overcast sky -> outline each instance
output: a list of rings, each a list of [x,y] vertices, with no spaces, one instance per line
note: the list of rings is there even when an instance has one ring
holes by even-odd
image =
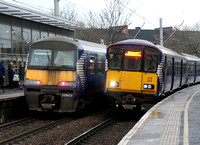
[[[129,29],[132,29],[136,27],[141,27],[144,23],[143,29],[151,29],[158,28],[159,26],[159,18],[163,18],[163,25],[164,27],[175,26],[179,26],[184,20],[183,26],[187,25],[192,27],[195,23],[199,23],[200,21],[200,6],[199,8],[200,1],[198,0],[129,0],[129,3],[127,11],[131,10],[135,12],[131,18],[132,23],[129,27]],[[83,13],[88,13],[89,11],[96,12],[98,13],[101,9],[105,8],[105,1],[103,0],[60,0],[60,10],[67,2],[74,6],[75,9],[78,10],[78,14],[82,20],[83,19],[84,19]],[[34,6],[41,10],[49,11],[49,9],[53,9],[54,7],[54,0],[5,0],[3,1],[11,2],[15,1]]]

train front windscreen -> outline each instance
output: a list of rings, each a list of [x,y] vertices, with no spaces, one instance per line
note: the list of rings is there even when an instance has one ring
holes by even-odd
[[[29,58],[29,63],[28,68],[46,69],[63,70],[75,70],[76,50],[73,48],[67,47],[58,43],[56,47],[56,45],[54,42],[52,46],[51,43],[42,43],[41,44],[33,45],[31,48],[31,50]]]
[[[109,48],[108,53],[108,66],[110,70],[115,70],[134,71],[155,72],[156,72],[157,68],[158,58],[158,50],[151,48],[141,48],[128,45],[127,45],[123,47],[121,46],[113,46]]]

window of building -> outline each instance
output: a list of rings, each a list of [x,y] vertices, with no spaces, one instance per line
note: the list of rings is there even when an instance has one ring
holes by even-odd
[[[11,39],[11,26],[3,24],[0,24],[0,38],[9,39]]]
[[[14,40],[21,41],[21,27],[16,26],[12,26],[12,39]]]
[[[21,41],[16,40],[12,40],[12,50],[14,51],[11,51],[15,54],[22,54],[22,45]]]
[[[91,56],[93,57],[90,57],[90,72],[91,74],[95,74],[95,57]]]
[[[35,42],[40,39],[40,34],[39,30],[32,30],[32,42]]]
[[[49,33],[49,37],[55,36],[55,33]]]
[[[27,28],[23,28],[23,32],[22,35],[23,33],[22,40],[27,42],[31,42],[31,30]]]
[[[43,31],[41,31],[41,38],[45,38],[48,37],[48,33]]]
[[[0,53],[11,53],[11,40],[0,39]]]

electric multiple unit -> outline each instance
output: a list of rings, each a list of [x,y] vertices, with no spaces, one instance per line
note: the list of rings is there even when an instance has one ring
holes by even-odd
[[[86,104],[91,103],[95,96],[102,95],[104,91],[105,73],[105,58],[106,46],[104,45],[88,42],[80,40],[75,41],[69,38],[65,37],[49,37],[40,40],[32,44],[29,51],[27,64],[26,70],[25,89],[25,96],[30,110],[41,111],[64,112],[73,112],[78,110],[83,109]]]

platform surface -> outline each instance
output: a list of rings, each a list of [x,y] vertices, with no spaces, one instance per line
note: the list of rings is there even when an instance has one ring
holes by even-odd
[[[181,90],[169,96],[151,108],[139,121],[127,134],[119,143],[119,145],[190,145],[195,145],[200,144],[200,85],[198,84]]]
[[[24,90],[20,90],[16,88],[12,89],[5,89],[5,93],[4,94],[1,88],[0,91],[0,102],[3,101],[13,100],[16,99],[20,98],[24,96]]]

